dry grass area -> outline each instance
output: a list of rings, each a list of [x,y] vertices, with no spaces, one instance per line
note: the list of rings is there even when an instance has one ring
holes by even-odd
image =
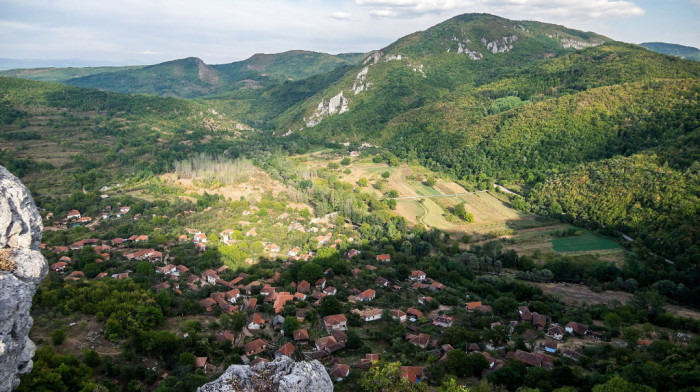
[[[52,320],[42,323],[42,315],[34,315],[34,325],[30,333],[30,338],[38,345],[42,344],[47,345],[51,342],[50,336],[53,331],[58,328],[59,323],[65,324],[66,341],[59,346],[60,350],[81,357],[83,348],[90,348],[96,351],[101,356],[114,356],[120,354],[119,344],[111,342],[104,338],[103,324],[96,321],[94,316],[80,315],[70,318],[72,319]]]
[[[559,283],[529,283],[542,289],[545,293],[552,294],[565,304],[576,306],[581,306],[593,304],[609,304],[612,302],[626,303],[633,295],[629,293],[620,291],[607,291],[598,293],[591,290],[586,286],[577,284]],[[696,320],[700,320],[700,312],[695,310],[673,305],[667,305],[666,309],[676,316],[690,318]]]
[[[270,193],[275,196],[287,192],[294,191],[280,182],[270,177],[268,173],[256,167],[255,167],[249,176],[248,180],[242,182],[235,185],[231,185],[209,188],[195,179],[185,178],[179,178],[175,173],[168,173],[159,177],[168,185],[174,185],[182,189],[186,192],[195,192],[202,195],[204,192],[218,194],[233,200],[239,200],[243,196],[246,200],[255,201],[259,201],[265,193]],[[289,207],[294,207],[300,209],[307,208],[313,212],[313,208],[307,204],[301,203],[291,203]]]

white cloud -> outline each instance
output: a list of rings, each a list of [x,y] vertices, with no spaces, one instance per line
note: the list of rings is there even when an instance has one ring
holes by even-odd
[[[441,14],[451,12],[466,12],[485,11],[498,14],[517,14],[527,17],[534,15],[554,15],[566,17],[582,17],[593,18],[631,16],[640,16],[646,12],[633,1],[617,0],[464,0],[356,0],[356,4],[368,9],[371,16],[387,17],[392,16],[407,18],[412,18],[427,14]]]
[[[350,20],[351,18],[351,14],[341,11],[337,11],[332,14],[331,17],[338,20]]]

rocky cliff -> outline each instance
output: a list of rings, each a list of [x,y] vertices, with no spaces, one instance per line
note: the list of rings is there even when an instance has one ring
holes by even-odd
[[[333,384],[326,370],[321,363],[316,360],[305,362],[296,362],[288,357],[282,356],[269,363],[260,363],[254,366],[240,365],[232,365],[218,379],[199,388],[196,392],[312,392],[328,392],[333,391]]]
[[[0,392],[11,391],[19,385],[19,377],[32,370],[32,360],[35,350],[35,344],[27,337],[33,321],[29,314],[33,296],[39,284],[45,277],[48,269],[46,261],[40,252],[42,221],[29,191],[16,177],[0,165]]]

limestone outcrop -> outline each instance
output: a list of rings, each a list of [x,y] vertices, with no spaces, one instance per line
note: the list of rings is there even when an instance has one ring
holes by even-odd
[[[42,222],[36,206],[28,190],[19,180],[0,165],[0,392],[11,391],[19,385],[20,376],[31,371],[35,345],[28,337],[33,321],[29,314],[33,296],[48,270],[46,261],[40,252]]]
[[[197,389],[197,392],[253,392],[262,391],[271,392],[275,391],[284,392],[331,392],[334,388],[331,379],[323,365],[316,360],[297,362],[286,356],[282,356],[269,363],[259,363],[253,366],[243,365],[232,365],[215,381],[208,383]]]

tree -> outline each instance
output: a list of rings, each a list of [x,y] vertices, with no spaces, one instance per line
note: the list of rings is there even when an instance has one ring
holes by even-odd
[[[246,316],[245,312],[240,311],[235,313],[231,316],[231,326],[232,330],[237,331],[241,331],[246,324],[247,320],[247,316]]]
[[[343,313],[343,307],[339,300],[334,296],[326,296],[321,299],[320,308],[320,314],[324,317],[330,315]]]
[[[431,176],[426,179],[425,184],[426,186],[433,187],[436,185],[436,179],[433,177]]]
[[[307,263],[303,266],[298,274],[298,280],[305,280],[313,284],[316,280],[320,279],[323,275],[323,270],[320,264],[313,263]]]
[[[437,390],[440,392],[467,392],[471,391],[467,387],[463,385],[459,385],[455,379],[454,378],[450,378],[449,380],[442,384],[442,386]]]
[[[367,187],[369,184],[368,179],[363,177],[358,180],[358,182],[357,182],[360,187]]]
[[[411,384],[407,379],[401,377],[401,362],[385,362],[381,361],[371,367],[370,370],[363,374],[360,383],[363,388],[369,392],[393,392],[428,391],[429,389],[426,383]]]
[[[653,388],[644,385],[634,384],[630,383],[617,374],[605,383],[595,386],[592,391],[595,392],[654,392]]]
[[[383,178],[388,179],[390,177],[391,173],[388,171],[384,171],[381,175]]]
[[[493,308],[497,313],[502,315],[506,315],[515,311],[517,307],[517,301],[513,297],[507,296],[503,296],[496,299],[493,303]]]
[[[154,267],[151,263],[147,261],[144,261],[139,263],[136,267],[136,271],[137,273],[150,276],[155,275],[155,272]]]
[[[293,336],[293,332],[301,327],[301,323],[299,322],[295,316],[286,316],[284,320],[283,327],[284,332],[286,336]]]
[[[347,341],[346,346],[348,349],[355,350],[361,348],[363,344],[363,342],[359,335],[353,330],[348,330],[347,333],[347,337],[348,337]]]
[[[455,215],[456,215],[461,219],[467,222],[472,222],[474,221],[474,217],[472,213],[467,212],[465,208],[463,203],[459,203],[461,204],[457,204],[454,208]]]
[[[350,165],[351,161],[349,157],[346,157],[341,160],[340,164],[346,166]]]
[[[62,345],[65,340],[66,340],[66,336],[65,332],[61,329],[56,329],[58,330],[54,330],[51,334],[51,341],[54,346]]]
[[[94,368],[94,367],[99,366],[99,365],[101,361],[99,354],[94,350],[86,348],[83,348],[82,353],[83,351],[83,362],[87,365]]]

